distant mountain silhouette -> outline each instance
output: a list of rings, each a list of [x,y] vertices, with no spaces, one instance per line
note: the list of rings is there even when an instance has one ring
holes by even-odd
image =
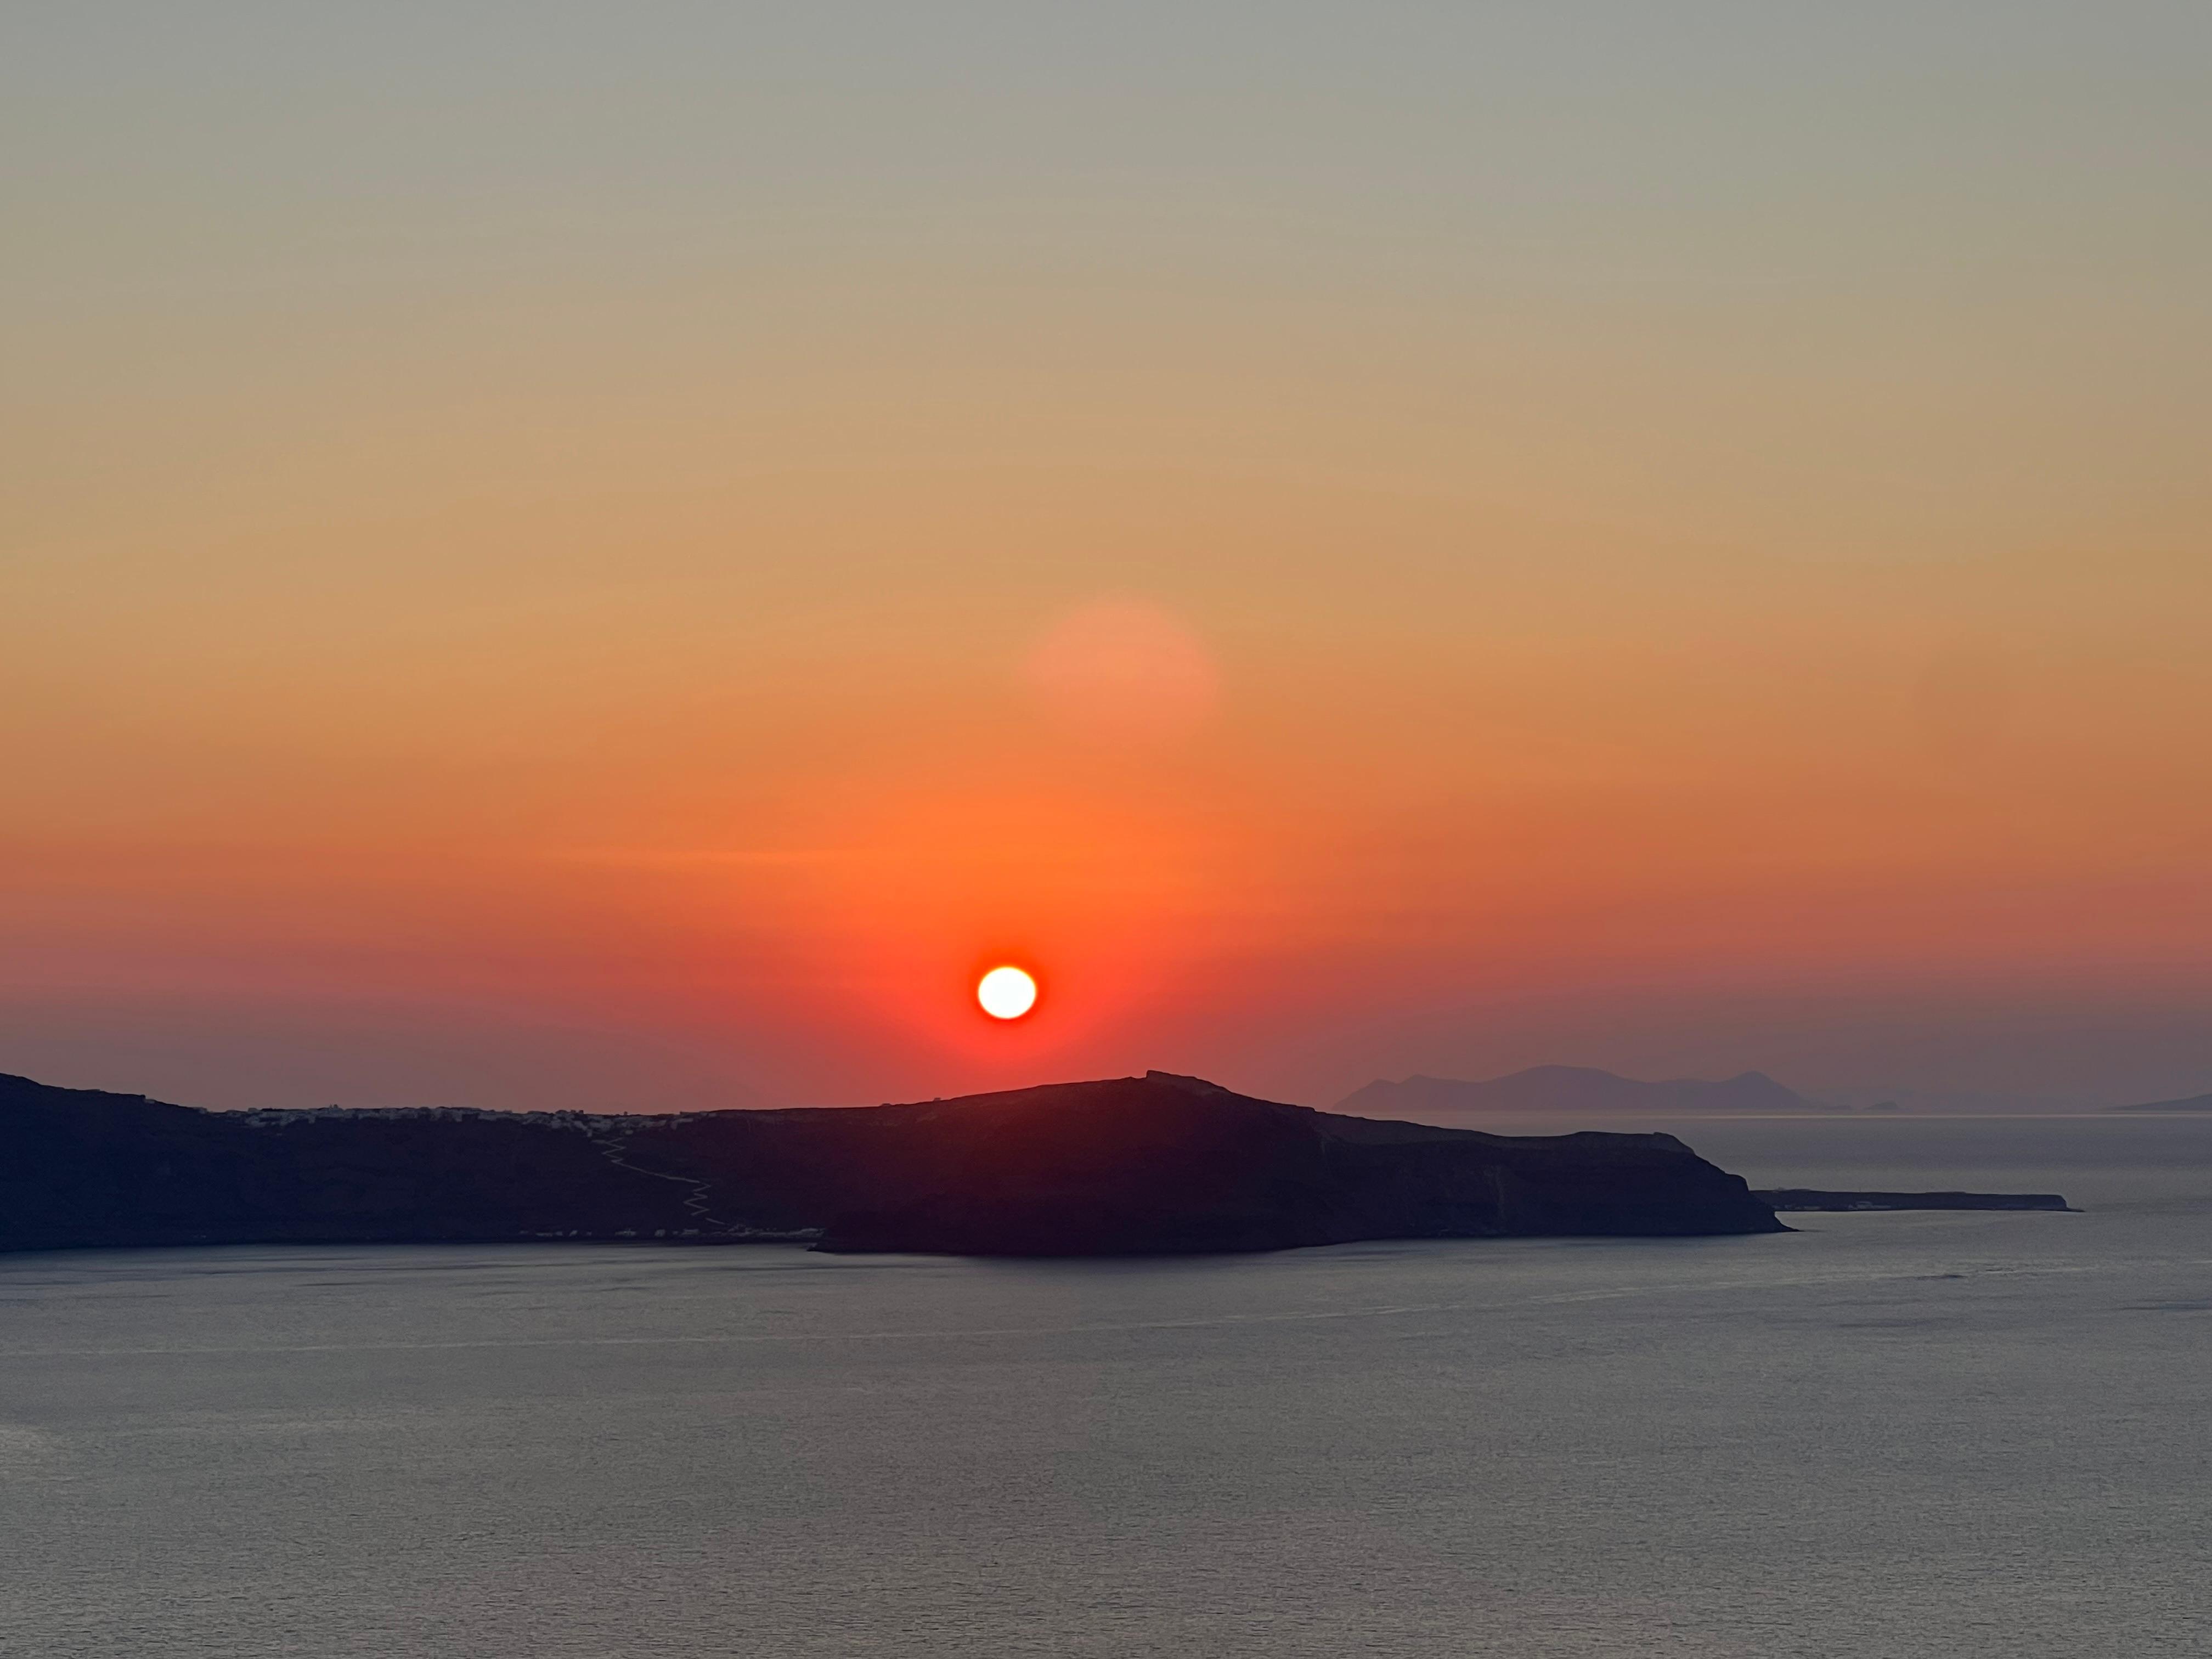
[[[1751,1071],[1722,1081],[1688,1079],[1644,1082],[1589,1066],[1543,1066],[1486,1080],[1462,1080],[1416,1075],[1397,1082],[1378,1079],[1346,1097],[1334,1109],[1364,1114],[1484,1113],[1625,1115],[1658,1112],[1690,1115],[1720,1112],[1759,1113],[1829,1110],[1759,1073]]]
[[[2196,1097],[2133,1105],[2108,1108],[2104,1109],[2117,1112],[2132,1112],[2212,1113],[2212,1093]]]
[[[423,1109],[212,1112],[0,1076],[0,1249],[240,1243],[659,1239],[708,1243],[810,1240],[824,1249],[1030,1255],[1085,1255],[1263,1249],[1389,1237],[1709,1235],[1781,1231],[1770,1207],[1669,1134],[1590,1133],[1528,1138],[1339,1115],[1244,1097],[1201,1080],[1155,1073],[940,1101],[870,1108],[632,1115]]]

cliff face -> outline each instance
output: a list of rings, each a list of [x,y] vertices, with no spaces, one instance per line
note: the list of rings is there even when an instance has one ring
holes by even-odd
[[[222,1114],[0,1078],[0,1248],[236,1242],[659,1237],[714,1241],[810,1237],[833,1249],[1024,1255],[1143,1254],[1270,1249],[1380,1237],[1722,1234],[1779,1231],[1770,1207],[1668,1135],[1511,1137],[1342,1116],[1254,1100],[1194,1079],[1153,1074],[906,1106],[649,1116],[439,1112]]]
[[[234,1114],[201,1111],[125,1095],[50,1088],[18,1078],[0,1077],[0,1248],[302,1240],[353,1241],[520,1237],[573,1231],[594,1237],[684,1225],[678,1188],[612,1164],[580,1121],[516,1114]]]

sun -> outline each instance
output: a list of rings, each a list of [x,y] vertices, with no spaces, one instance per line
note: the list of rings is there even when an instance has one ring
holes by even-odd
[[[1038,988],[1032,975],[1018,968],[1004,964],[983,974],[975,988],[976,1000],[985,1012],[997,1019],[1006,1021],[1017,1019],[1029,1013],[1036,1003]]]

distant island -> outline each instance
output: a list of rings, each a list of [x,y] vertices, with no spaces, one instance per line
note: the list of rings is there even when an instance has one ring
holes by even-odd
[[[1824,1112],[1850,1109],[1816,1103],[1759,1072],[1747,1072],[1725,1080],[1678,1079],[1644,1082],[1595,1068],[1553,1065],[1539,1066],[1485,1080],[1465,1080],[1417,1075],[1398,1081],[1376,1079],[1338,1102],[1335,1110],[1366,1114],[1550,1114],[1603,1115]]]
[[[2138,1104],[2105,1108],[2107,1112],[2212,1113],[2212,1093],[2195,1097]]]
[[[2067,1212],[2071,1209],[2063,1196],[2054,1194],[1990,1194],[1952,1191],[1918,1193],[1867,1191],[1830,1191],[1802,1188],[1761,1189],[1754,1194],[1778,1212],[1947,1210]]]
[[[613,1240],[808,1242],[823,1249],[1048,1256],[1259,1250],[1371,1239],[1565,1236],[1685,1237],[1787,1231],[1745,1183],[1667,1134],[1583,1133],[1526,1138],[1327,1113],[1239,1096],[1206,1081],[1155,1072],[1144,1076],[881,1107],[635,1115],[427,1109],[212,1111],[0,1076],[0,1249],[250,1243]]]

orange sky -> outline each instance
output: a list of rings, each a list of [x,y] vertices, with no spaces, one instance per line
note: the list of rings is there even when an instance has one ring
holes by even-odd
[[[1716,1074],[1753,1066],[1840,1096],[2105,1102],[2212,1088],[2212,560],[2206,545],[2207,253],[2202,14],[1968,7],[1948,21],[1689,7],[1665,33],[1625,4],[1566,21],[1394,10],[1358,32],[1334,9],[1129,9],[1114,28],[993,6],[926,39],[889,8],[866,40],[787,17],[672,7],[650,31],[559,6],[526,52],[476,12],[310,22],[217,6],[191,38],[57,17],[10,27],[9,358],[0,716],[0,1068],[222,1105],[311,1102],[662,1106],[867,1100],[1160,1066],[1319,1104],[1376,1074],[1481,1074],[1548,1060]],[[1035,963],[1048,1000],[1014,1028],[975,1018],[969,976],[1000,954]]]

